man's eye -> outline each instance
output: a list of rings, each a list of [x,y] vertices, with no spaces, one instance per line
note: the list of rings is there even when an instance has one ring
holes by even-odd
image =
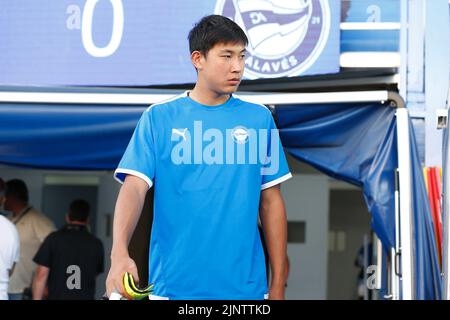
[[[239,56],[243,59],[245,58],[245,55],[243,55]]]
[[[222,57],[231,58],[231,55],[226,55]]]

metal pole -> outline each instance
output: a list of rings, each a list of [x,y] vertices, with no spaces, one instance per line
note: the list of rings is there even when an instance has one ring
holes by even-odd
[[[450,300],[450,280],[449,276],[450,256],[450,250],[449,236],[450,218],[449,213],[450,199],[449,195],[450,189],[450,176],[449,172],[450,168],[450,146],[449,141],[450,137],[449,126],[447,125],[445,132],[443,136],[443,170],[443,194],[444,196],[442,200],[443,208],[443,238],[442,261],[443,285],[442,292],[443,300]],[[449,111],[450,93],[450,89],[449,91],[447,102],[447,112]],[[447,122],[448,120],[448,115],[447,116]]]
[[[377,271],[376,274],[376,289],[379,290],[382,288],[383,268],[383,250],[381,240],[377,237],[375,233],[374,234],[374,239],[373,243],[374,253],[376,256]]]
[[[414,284],[413,267],[414,263],[413,254],[413,224],[411,198],[411,167],[410,150],[409,133],[408,112],[406,108],[400,108],[396,110],[397,122],[397,139],[399,172],[400,208],[400,235],[401,269],[402,279],[401,292],[403,300],[410,300],[414,299]]]
[[[399,70],[400,78],[400,83],[399,88],[400,94],[405,101],[407,101],[407,84],[408,48],[408,0],[401,0],[400,7],[401,5],[400,12],[400,66]]]
[[[396,252],[394,248],[391,248],[390,253],[390,274],[389,272],[390,279],[390,294],[389,298],[392,300],[398,300],[397,291],[397,286],[396,279],[397,281],[396,268],[396,262],[395,264],[396,258]]]
[[[399,300],[400,296],[400,275],[399,273],[400,267],[398,259],[400,250],[400,231],[399,208],[399,188],[398,173],[399,175],[398,169],[395,172],[395,247],[391,249],[391,263],[393,264],[392,281],[392,300]]]

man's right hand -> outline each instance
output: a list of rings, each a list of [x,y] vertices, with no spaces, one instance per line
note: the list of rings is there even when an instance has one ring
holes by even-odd
[[[117,292],[122,296],[128,299],[132,299],[125,291],[123,285],[123,277],[126,272],[129,272],[134,278],[136,283],[140,282],[139,281],[138,272],[135,262],[127,255],[120,256],[111,258],[111,267],[108,274],[106,282],[106,288],[107,296],[110,297],[112,292]]]
[[[115,208],[113,230],[113,243],[111,253],[111,267],[106,282],[106,293],[109,299],[112,292],[116,292],[126,298],[132,298],[124,292],[123,283],[123,276],[128,271],[133,277],[136,284],[139,280],[137,269],[135,262],[129,257],[128,246],[132,235],[138,222],[149,186],[146,181],[136,176],[131,175],[127,175],[119,193]]]

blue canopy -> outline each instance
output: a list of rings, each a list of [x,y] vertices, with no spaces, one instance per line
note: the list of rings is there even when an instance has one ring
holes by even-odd
[[[281,106],[276,108],[276,116],[283,144],[294,157],[313,166],[328,175],[348,182],[362,188],[367,205],[372,217],[372,228],[382,242],[386,253],[395,245],[395,170],[398,166],[397,151],[397,126],[395,113],[396,109],[378,104],[328,104],[326,105]],[[441,281],[430,210],[412,123],[409,123],[412,171],[412,200],[415,258],[414,275],[415,291],[413,295],[416,299],[440,299]]]
[[[311,165],[328,175],[348,182],[362,188],[367,205],[372,217],[372,227],[382,242],[386,252],[395,244],[394,174],[397,167],[397,142],[395,109],[381,104],[358,104],[338,104],[277,106],[275,113],[283,144],[294,157]],[[141,114],[147,106],[126,105],[22,104],[2,104],[0,106],[0,163],[37,168],[75,170],[111,170],[115,169],[126,147]],[[410,134],[413,186],[413,202],[415,241],[416,299],[435,299],[440,297],[440,281],[435,242],[425,186],[414,137],[413,128],[410,123]]]
[[[378,104],[328,104],[324,105],[287,106],[277,107],[277,119],[283,144],[294,157],[315,167],[319,170],[334,178],[346,181],[362,188],[368,208],[372,215],[372,227],[386,247],[392,247],[395,242],[394,189],[395,170],[397,166],[396,122],[395,109]]]
[[[39,168],[73,170],[111,170],[115,169],[129,141],[140,116],[146,108],[145,106],[86,105],[54,104],[47,105],[33,104],[0,104],[0,162],[6,164]]]

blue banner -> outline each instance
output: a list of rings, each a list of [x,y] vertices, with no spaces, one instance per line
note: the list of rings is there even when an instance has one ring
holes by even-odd
[[[0,13],[0,85],[95,85],[153,85],[195,82],[196,74],[190,60],[187,36],[189,31],[202,16],[215,13],[230,17],[244,29],[250,40],[246,62],[245,78],[250,79],[332,73],[339,71],[339,42],[340,0],[279,1],[271,0],[188,0],[166,1],[161,0],[145,1],[99,0],[38,0],[32,1],[16,0],[3,3]]]

